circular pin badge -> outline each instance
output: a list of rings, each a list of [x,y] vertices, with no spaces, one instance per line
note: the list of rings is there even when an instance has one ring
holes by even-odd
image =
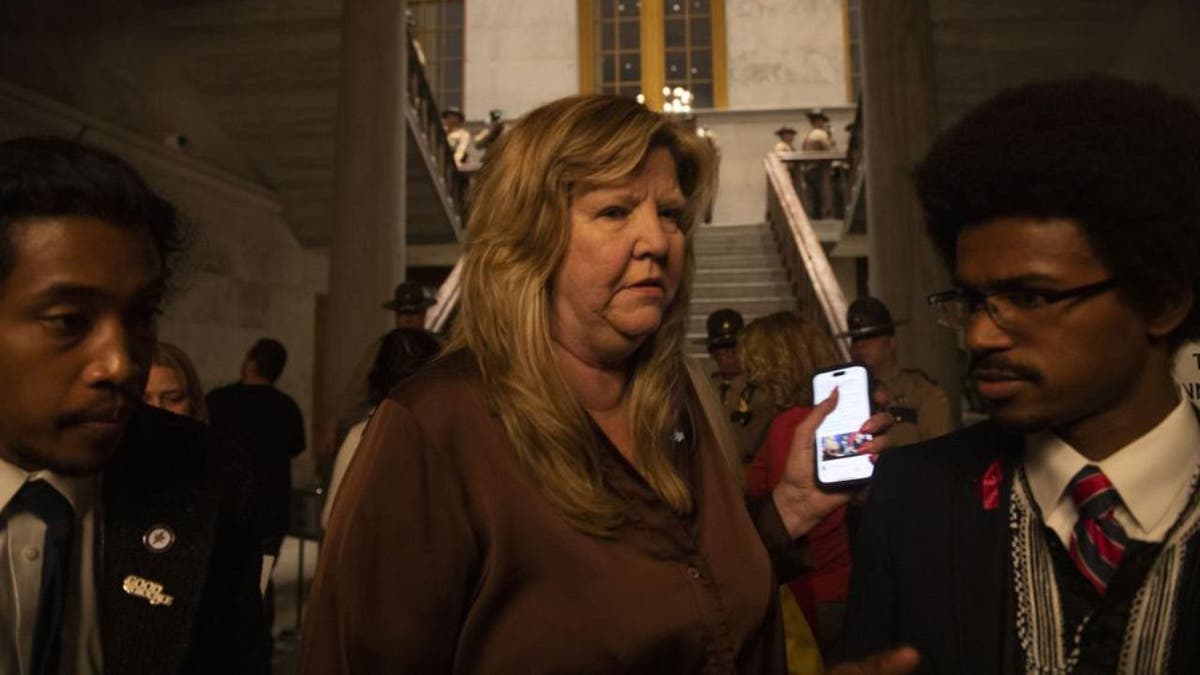
[[[176,538],[172,529],[166,525],[156,524],[149,529],[144,535],[142,540],[145,547],[152,553],[162,553],[168,550],[173,544]]]

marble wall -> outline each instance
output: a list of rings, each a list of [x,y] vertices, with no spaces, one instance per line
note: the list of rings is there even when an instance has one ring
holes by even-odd
[[[766,209],[766,176],[762,163],[765,156],[777,141],[774,131],[785,124],[797,129],[801,139],[808,126],[804,109],[789,109],[706,111],[698,115],[699,124],[716,132],[721,153],[719,185],[712,221],[717,224],[745,224],[763,222]],[[845,147],[848,137],[844,128],[854,117],[854,108],[844,106],[823,108],[830,117],[834,136],[840,147]]]
[[[485,120],[490,109],[502,109],[507,118],[515,117],[553,99],[579,93],[579,65],[577,15],[576,3],[563,0],[481,0],[467,3],[465,35],[464,111],[469,119]]]
[[[728,100],[730,109],[831,106],[847,103],[850,99],[847,84],[846,30],[842,0],[726,0],[728,75]]]
[[[764,109],[843,105],[848,103],[845,23],[843,0],[726,0],[728,109]],[[513,118],[546,101],[578,92],[579,71],[577,3],[560,0],[475,0],[466,6],[465,111],[469,119],[486,119],[487,110],[498,107]]]

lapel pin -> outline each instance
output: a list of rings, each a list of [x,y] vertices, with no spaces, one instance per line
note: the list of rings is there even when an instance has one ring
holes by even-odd
[[[143,598],[153,606],[163,605],[168,606],[173,605],[174,597],[165,593],[162,584],[134,575],[129,575],[123,580],[122,589],[129,595]]]
[[[176,538],[172,529],[166,525],[156,524],[151,527],[143,536],[142,541],[147,550],[153,553],[164,553],[172,546]]]
[[[980,495],[983,510],[988,511],[998,508],[1000,501],[1000,490],[1003,480],[1003,469],[1000,461],[994,461],[986,470],[979,485]]]

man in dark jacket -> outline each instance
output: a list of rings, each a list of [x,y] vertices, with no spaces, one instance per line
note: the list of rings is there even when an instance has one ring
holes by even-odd
[[[250,504],[250,470],[245,454],[199,423],[140,404],[156,337],[157,318],[181,238],[174,208],[151,191],[130,165],[110,154],[57,138],[24,138],[0,143],[0,575],[0,672],[43,673],[265,672],[264,630],[259,593],[260,550]]]
[[[1068,672],[1200,672],[1200,584],[1200,422],[1172,380],[1173,357],[1184,342],[1200,337],[1200,116],[1192,104],[1151,87],[1107,78],[1031,85],[1002,93],[967,115],[937,141],[917,171],[918,188],[934,243],[954,271],[956,288],[930,297],[946,324],[959,328],[992,420],[922,444],[897,450],[879,461],[858,542],[846,634],[853,655],[907,642],[919,649],[924,673]]]

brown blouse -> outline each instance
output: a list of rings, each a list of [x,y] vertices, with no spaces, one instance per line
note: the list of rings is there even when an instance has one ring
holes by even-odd
[[[601,463],[607,484],[628,503],[629,522],[610,540],[576,532],[540,495],[522,469],[498,419],[488,411],[478,373],[468,359],[452,358],[401,385],[375,412],[336,502],[306,612],[301,663],[301,673],[774,673],[786,670],[774,582],[768,557],[729,468],[705,426],[701,426],[688,472],[695,496],[695,514],[683,519],[671,511],[601,435]],[[756,519],[779,532],[778,516],[770,506]]]

